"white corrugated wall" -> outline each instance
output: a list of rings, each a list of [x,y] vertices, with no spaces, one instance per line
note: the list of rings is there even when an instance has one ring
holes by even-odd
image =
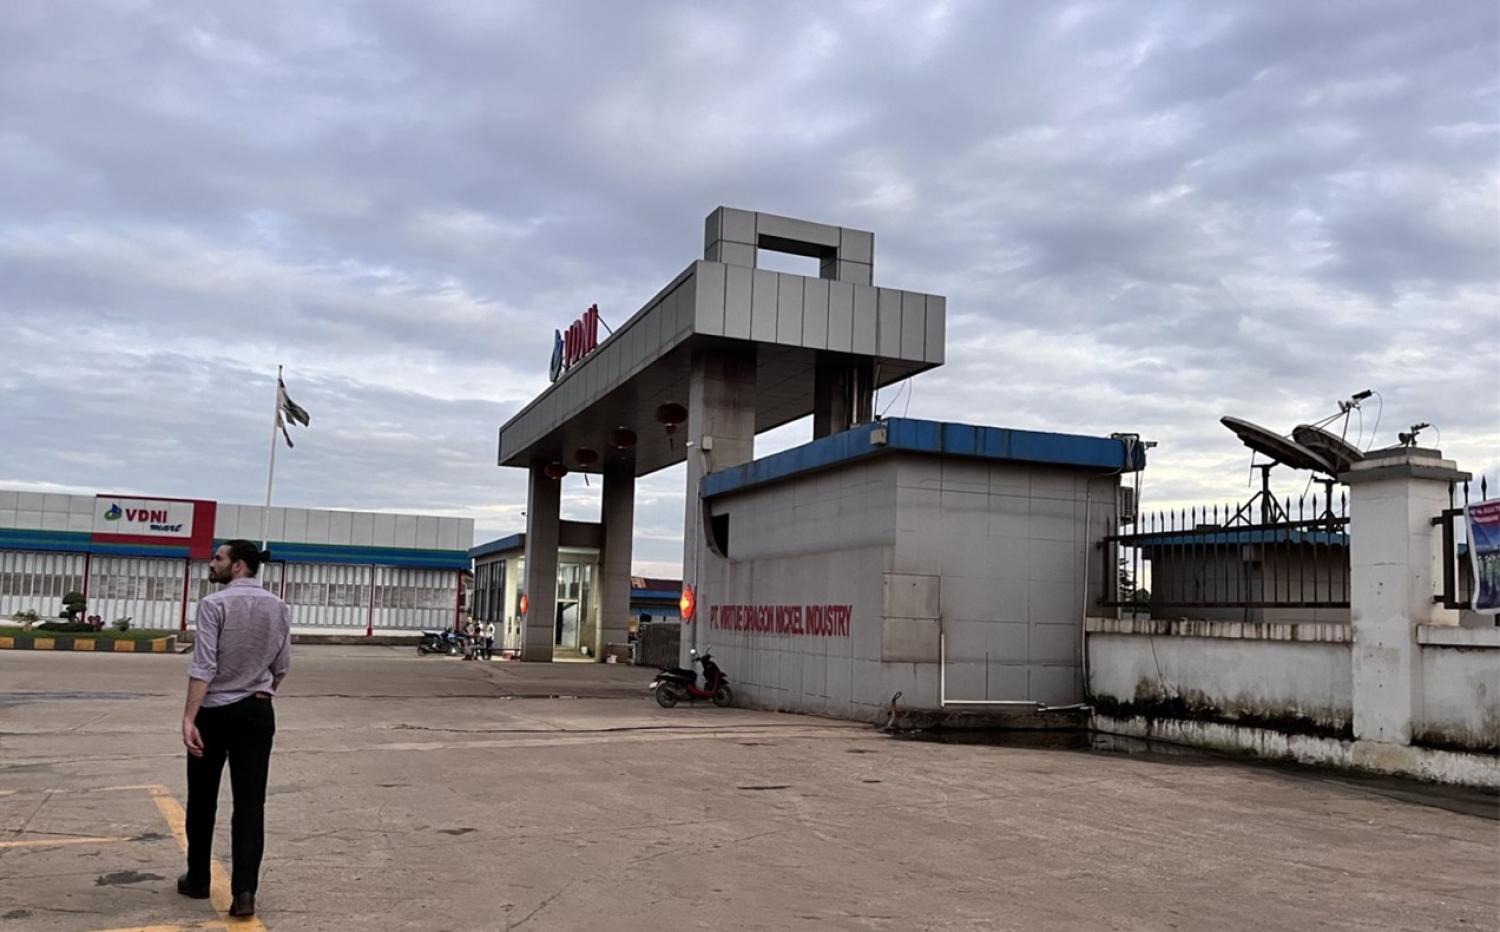
[[[378,629],[448,629],[454,625],[457,608],[459,574],[452,570],[440,570],[381,567],[377,573],[374,616],[374,627]]]
[[[197,609],[200,601],[209,594],[221,588],[220,584],[212,583],[208,578],[208,561],[195,560],[192,565],[189,592],[188,623],[190,627],[195,623]],[[262,564],[257,577],[264,588],[280,597],[282,591],[281,583],[285,570],[285,564],[280,562]]]
[[[83,554],[24,551],[0,551],[0,616],[8,617],[19,611],[35,610],[41,620],[55,620],[62,609],[62,596],[69,592],[82,590],[85,559]]]
[[[96,555],[91,559],[88,614],[101,616],[106,626],[123,617],[130,617],[132,628],[177,629],[181,621],[184,576],[187,560],[180,558],[157,558]]]
[[[292,624],[298,626],[367,628],[369,615],[369,588],[371,568],[367,566],[335,564],[294,564],[288,566],[284,598],[290,607]]]

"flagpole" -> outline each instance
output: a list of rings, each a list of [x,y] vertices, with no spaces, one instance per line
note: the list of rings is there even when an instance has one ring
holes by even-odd
[[[263,510],[261,524],[262,550],[268,550],[268,518],[271,505],[277,442],[277,433],[280,417],[280,396],[282,380],[282,367],[279,364],[276,383],[273,389],[273,412],[265,506]]]

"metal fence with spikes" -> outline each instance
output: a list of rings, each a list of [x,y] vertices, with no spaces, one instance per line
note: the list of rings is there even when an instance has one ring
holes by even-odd
[[[1320,495],[1260,503],[1261,523],[1248,523],[1249,507],[1229,505],[1170,510],[1138,517],[1132,533],[1107,536],[1098,544],[1106,585],[1099,606],[1162,617],[1184,617],[1190,608],[1200,617],[1251,621],[1266,620],[1268,608],[1284,620],[1346,620],[1349,603],[1349,563],[1347,502],[1342,493],[1336,502],[1329,487]]]
[[[1454,483],[1449,484],[1449,507],[1432,519],[1432,526],[1441,526],[1442,582],[1442,592],[1433,597],[1433,601],[1449,609],[1463,610],[1471,607],[1474,582],[1468,551],[1467,530],[1463,521],[1464,509],[1470,503],[1471,481],[1464,481],[1461,485],[1462,504],[1458,503],[1460,486]],[[1487,477],[1481,476],[1478,487],[1480,495],[1478,501],[1485,501],[1489,499]],[[1465,539],[1460,540],[1460,530]]]

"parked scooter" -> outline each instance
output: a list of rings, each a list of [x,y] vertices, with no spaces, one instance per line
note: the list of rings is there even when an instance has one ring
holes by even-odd
[[[703,686],[699,685],[696,670],[683,668],[661,668],[650,687],[658,704],[664,708],[672,708],[681,700],[709,699],[718,707],[729,707],[733,701],[733,693],[721,669],[712,660],[710,650],[706,647],[701,656],[696,649],[689,650],[694,662],[703,666]]]
[[[462,652],[463,647],[462,640],[456,633],[450,630],[438,631],[424,630],[417,646],[419,655],[425,655],[429,653],[435,653],[455,656]]]

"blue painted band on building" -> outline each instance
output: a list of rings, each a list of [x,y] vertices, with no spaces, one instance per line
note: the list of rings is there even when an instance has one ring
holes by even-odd
[[[467,552],[462,550],[432,550],[413,548],[391,548],[273,541],[269,546],[275,562],[319,564],[369,565],[432,569],[467,570],[470,565]],[[187,559],[188,546],[166,546],[96,543],[89,533],[22,529],[0,529],[0,549],[104,555]]]
[[[709,474],[703,481],[703,497],[708,498],[871,457],[899,452],[970,457],[992,461],[1030,463],[1108,472],[1128,472],[1145,468],[1145,450],[1137,446],[1127,461],[1125,444],[1117,439],[908,419],[902,418],[869,423],[764,458]],[[875,442],[876,431],[885,431],[884,443]]]

